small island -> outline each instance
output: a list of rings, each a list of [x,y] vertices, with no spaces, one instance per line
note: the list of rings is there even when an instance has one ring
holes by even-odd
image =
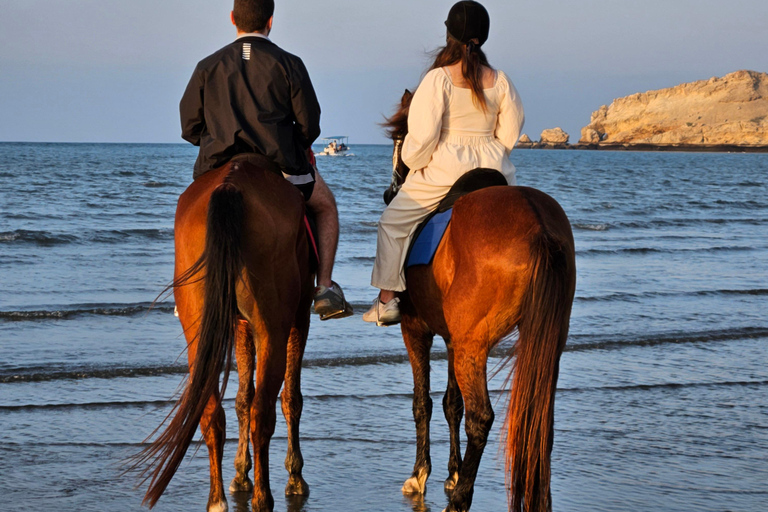
[[[592,114],[590,123],[581,130],[581,137],[577,144],[568,144],[569,135],[559,128],[544,130],[539,141],[533,141],[525,134],[519,139],[518,148],[641,150],[710,151],[768,152],[768,74],[753,71],[741,70],[722,77],[682,84],[674,87],[635,94],[614,100],[609,106],[602,106]]]

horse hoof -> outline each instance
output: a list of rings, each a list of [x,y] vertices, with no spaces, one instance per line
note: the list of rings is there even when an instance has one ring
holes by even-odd
[[[234,478],[229,486],[229,490],[234,493],[237,492],[251,492],[253,489],[253,483],[247,476],[242,479]]]
[[[228,505],[225,499],[215,504],[209,505],[207,508],[207,512],[227,512],[228,510]]]
[[[297,495],[302,496],[309,496],[309,487],[305,480],[299,475],[291,475],[285,489],[285,496],[293,496]]]
[[[417,474],[406,480],[401,490],[402,490],[403,494],[426,494],[426,482],[429,475],[429,470],[425,468],[420,468]]]
[[[423,494],[425,490],[419,486],[418,479],[415,477],[411,477],[406,480],[401,490],[403,494]]]
[[[457,483],[459,477],[458,472],[455,472],[445,480],[444,485],[444,490],[447,492],[452,491],[455,487]]]

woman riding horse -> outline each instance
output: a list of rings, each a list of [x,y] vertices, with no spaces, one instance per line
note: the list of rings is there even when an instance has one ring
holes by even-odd
[[[402,314],[402,332],[414,376],[413,410],[417,435],[417,453],[413,471],[401,490],[406,494],[424,494],[431,469],[429,430],[432,408],[429,355],[435,333],[445,339],[448,356],[448,384],[442,403],[450,434],[448,474],[444,487],[449,499],[447,512],[466,511],[471,507],[475,478],[494,418],[487,387],[487,358],[491,349],[516,330],[512,383],[503,434],[509,505],[514,512],[551,512],[550,459],[554,436],[554,405],[560,358],[566,342],[576,279],[575,254],[570,222],[558,203],[545,193],[528,187],[492,186],[468,194],[454,203],[452,216],[431,263],[411,266],[401,275],[404,247],[413,226],[391,228],[390,218],[420,218],[436,206],[441,196],[420,196],[425,191],[445,193],[454,179],[475,165],[499,169],[511,184],[515,169],[505,160],[522,126],[522,112],[514,89],[500,71],[493,80],[489,66],[477,67],[475,74],[458,73],[459,63],[442,69],[440,59],[424,80],[413,100],[406,90],[399,111],[388,120],[389,132],[395,141],[393,189],[402,186],[383,216],[379,231],[379,252],[389,255],[377,260],[373,281],[384,289],[368,315],[368,320],[392,324]],[[488,27],[487,12],[475,2],[458,2],[448,16],[448,48],[453,47],[462,66],[472,68],[471,59],[480,60],[477,47]],[[496,136],[453,132],[457,126],[491,129]],[[459,431],[463,414],[465,420],[466,450],[462,458]],[[455,86],[459,75],[472,87],[471,92]],[[484,96],[487,111],[473,101]],[[390,277],[386,284],[375,279],[384,274]],[[409,162],[419,168],[409,177]],[[423,128],[426,119],[431,120],[431,131]],[[409,127],[419,131],[410,140]],[[439,172],[456,166],[456,172]],[[488,76],[493,83],[479,81]],[[379,266],[387,260],[391,267]]]
[[[500,171],[510,185],[515,185],[515,168],[508,158],[520,134],[525,118],[518,93],[504,72],[491,68],[481,47],[488,37],[490,21],[487,11],[478,2],[462,1],[451,7],[446,23],[447,41],[419,86],[411,102],[408,129],[401,151],[403,162],[413,170],[397,195],[385,210],[379,222],[377,249],[371,284],[381,290],[373,306],[364,316],[364,320],[382,325],[397,323],[400,318],[396,293],[405,290],[404,265],[408,243],[418,224],[435,209],[451,187],[462,175],[475,168],[488,168]]]

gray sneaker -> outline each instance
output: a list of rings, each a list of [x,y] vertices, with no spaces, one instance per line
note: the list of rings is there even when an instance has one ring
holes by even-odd
[[[353,307],[345,300],[343,292],[337,283],[333,282],[330,288],[321,285],[316,288],[314,299],[314,309],[316,313],[320,315],[320,320],[325,320],[335,318],[343,318],[353,315]]]
[[[399,309],[399,303],[400,299],[396,297],[386,303],[382,303],[377,296],[372,306],[363,316],[363,320],[367,322],[375,322],[379,326],[386,326],[396,324],[401,321],[401,317]]]

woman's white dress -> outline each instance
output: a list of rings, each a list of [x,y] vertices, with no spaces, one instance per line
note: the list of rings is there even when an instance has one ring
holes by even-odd
[[[508,158],[520,135],[524,121],[523,107],[514,85],[502,71],[498,71],[494,86],[484,90],[487,112],[474,104],[471,89],[454,86],[448,73],[443,67],[428,71],[414,95],[408,117],[408,134],[403,142],[402,159],[411,171],[399,192],[384,211],[378,225],[377,251],[371,284],[380,289],[399,291],[405,290],[404,264],[409,240],[419,223],[434,210],[455,182],[466,172],[479,167],[500,170],[510,185],[515,185],[515,168]]]

